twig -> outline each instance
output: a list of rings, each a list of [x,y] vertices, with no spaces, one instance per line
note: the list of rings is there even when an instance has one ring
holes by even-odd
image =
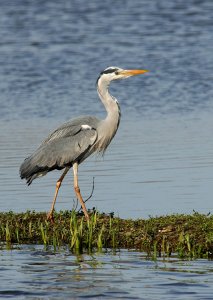
[[[94,181],[95,177],[93,177],[93,181],[92,190],[90,196],[83,202],[85,203],[92,197],[94,190]],[[78,199],[76,205],[75,211],[77,209],[78,203]],[[81,206],[78,211],[78,214],[81,210]]]
[[[93,183],[92,190],[90,195],[84,202],[84,203],[88,201],[92,196],[94,191],[94,176],[93,178]]]

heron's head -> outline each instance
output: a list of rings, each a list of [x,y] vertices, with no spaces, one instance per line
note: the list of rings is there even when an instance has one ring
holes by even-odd
[[[107,68],[101,72],[99,77],[97,81],[97,83],[100,78],[103,79],[104,79],[109,82],[113,80],[122,79],[128,78],[128,77],[137,75],[142,74],[148,72],[148,70],[125,70],[118,67],[117,67],[112,66]]]

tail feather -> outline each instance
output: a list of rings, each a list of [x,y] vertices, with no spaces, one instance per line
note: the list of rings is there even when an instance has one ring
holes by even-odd
[[[42,176],[44,176],[48,171],[39,167],[33,163],[33,156],[26,158],[20,167],[20,169],[19,171],[21,179],[26,179],[27,184],[30,185],[35,178]]]

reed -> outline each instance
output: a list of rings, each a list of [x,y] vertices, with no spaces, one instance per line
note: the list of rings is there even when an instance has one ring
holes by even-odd
[[[103,244],[103,235],[105,228],[104,224],[103,224],[100,231],[98,235],[97,246],[99,252],[102,252]]]
[[[11,234],[9,226],[9,222],[7,221],[5,229],[5,239],[7,244],[11,243]]]
[[[70,250],[77,254],[85,252],[91,253],[95,251],[101,252],[105,249],[112,249],[114,252],[121,248],[130,249],[145,252],[148,257],[156,260],[158,256],[169,257],[172,253],[176,253],[179,257],[188,259],[203,258],[213,258],[213,216],[195,213],[191,215],[175,215],[155,217],[151,217],[145,220],[141,219],[135,220],[125,220],[120,218],[116,218],[112,215],[101,214],[96,211],[90,212],[90,220],[86,222],[82,215],[72,211],[61,211],[54,214],[54,223],[46,222],[46,213],[27,212],[23,213],[16,213],[10,212],[4,213],[0,213],[0,243],[1,247],[12,248],[14,244],[42,244],[46,247],[52,246],[55,251],[60,248],[68,245]]]

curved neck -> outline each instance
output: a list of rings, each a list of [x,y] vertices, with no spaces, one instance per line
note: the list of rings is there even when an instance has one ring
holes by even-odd
[[[97,81],[97,91],[102,102],[107,112],[107,115],[105,119],[100,121],[100,126],[98,127],[99,135],[99,139],[98,143],[97,148],[99,152],[104,152],[114,136],[118,128],[120,121],[120,108],[118,103],[116,99],[110,95],[109,91],[109,87],[110,81],[107,81],[107,80],[100,77]]]
[[[107,119],[110,118],[110,119],[112,118],[118,121],[119,123],[120,115],[120,108],[117,99],[110,95],[109,91],[109,87],[110,81],[107,81],[101,78],[100,77],[97,81],[97,91],[100,98],[107,112]]]

